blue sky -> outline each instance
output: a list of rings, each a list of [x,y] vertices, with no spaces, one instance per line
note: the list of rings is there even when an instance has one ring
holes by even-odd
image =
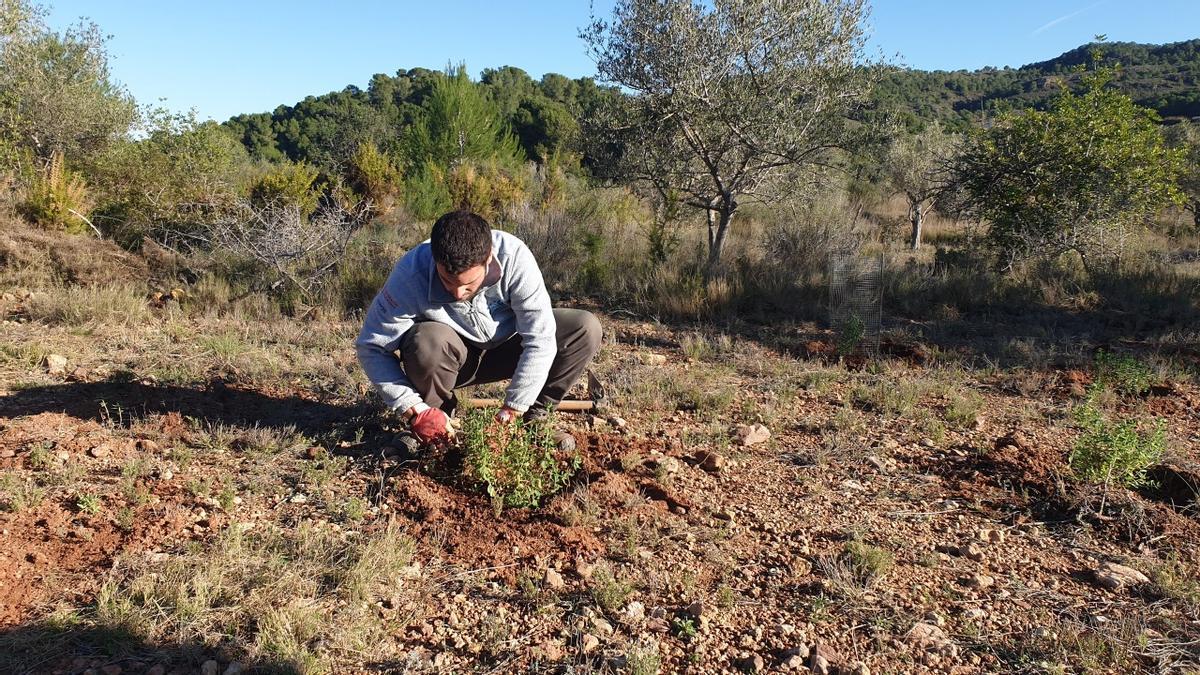
[[[371,75],[415,67],[440,68],[463,60],[474,77],[484,68],[514,65],[537,78],[548,71],[576,77],[595,73],[577,33],[590,17],[588,0],[537,0],[510,2],[467,0],[404,0],[355,2],[339,8],[328,2],[260,0],[185,2],[50,0],[49,24],[60,30],[86,15],[110,36],[111,72],[142,103],[160,103],[176,110],[196,109],[201,118],[225,119],[240,112],[259,112],[353,84],[364,87]],[[1016,66],[1052,58],[1103,33],[1112,41],[1169,42],[1200,37],[1200,0],[1161,0],[1153,4],[1128,0],[1014,0],[1008,2],[877,0],[872,3],[872,46],[891,59],[919,69],[947,69]],[[595,12],[607,17],[613,0],[594,0]]]

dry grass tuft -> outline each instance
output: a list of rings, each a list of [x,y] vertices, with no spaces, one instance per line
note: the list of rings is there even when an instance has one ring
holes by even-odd
[[[116,566],[112,577],[101,588],[91,622],[150,643],[225,645],[253,659],[275,659],[300,672],[326,671],[333,657],[369,650],[375,655],[386,656],[389,637],[372,601],[394,595],[400,569],[411,561],[414,543],[394,525],[367,538],[346,537],[340,532],[304,523],[296,531],[244,532],[232,527],[207,551],[191,551],[159,563],[136,561]]]

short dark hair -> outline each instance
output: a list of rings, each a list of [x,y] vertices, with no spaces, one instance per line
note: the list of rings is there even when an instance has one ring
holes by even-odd
[[[444,214],[434,224],[431,235],[431,247],[434,261],[441,264],[450,274],[458,274],[471,268],[486,263],[490,254],[492,245],[491,228],[486,220],[472,211],[458,210]]]

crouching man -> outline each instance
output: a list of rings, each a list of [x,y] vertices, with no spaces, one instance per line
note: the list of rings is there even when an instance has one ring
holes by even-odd
[[[593,314],[579,309],[553,309],[539,267],[528,247],[518,237],[493,229],[481,216],[465,211],[453,211],[436,220],[430,238],[404,255],[371,305],[355,347],[360,363],[386,405],[407,420],[414,435],[426,445],[444,442],[456,404],[455,390],[461,387],[510,379],[497,421],[504,423],[545,419],[583,373],[599,348],[603,330]],[[554,436],[562,449],[574,448],[572,436],[558,430]]]

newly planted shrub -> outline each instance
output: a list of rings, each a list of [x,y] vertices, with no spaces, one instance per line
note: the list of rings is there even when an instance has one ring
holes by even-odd
[[[478,409],[470,412],[465,418],[462,433],[466,471],[468,476],[482,483],[498,512],[505,507],[535,507],[543,498],[560,490],[578,469],[581,463],[577,452],[563,454],[558,450],[549,424],[536,422],[503,424],[494,422],[494,410]]]
[[[1091,398],[1075,410],[1075,419],[1083,433],[1077,441],[1069,457],[1069,463],[1073,471],[1084,479],[1108,485],[1114,482],[1134,489],[1147,484],[1146,470],[1161,459],[1166,447],[1166,425],[1161,419],[1156,420],[1148,431],[1142,431],[1136,419],[1126,419],[1114,422],[1106,418]]]

